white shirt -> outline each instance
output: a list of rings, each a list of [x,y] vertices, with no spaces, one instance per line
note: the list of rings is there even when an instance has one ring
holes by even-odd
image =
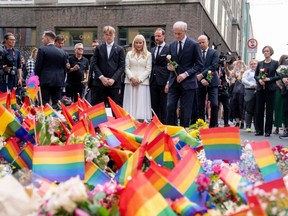
[[[107,53],[109,59],[111,51],[113,44],[114,46],[114,42],[110,43],[112,44],[107,44],[106,42]]]

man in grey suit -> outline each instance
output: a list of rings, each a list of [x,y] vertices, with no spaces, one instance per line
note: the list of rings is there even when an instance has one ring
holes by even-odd
[[[152,108],[155,113],[159,119],[163,124],[166,124],[167,102],[167,87],[168,89],[167,83],[170,73],[167,69],[167,64],[166,57],[169,52],[169,46],[165,42],[165,31],[161,28],[157,28],[154,33],[156,45],[151,51],[152,55],[152,70],[150,78],[150,84],[151,104]]]
[[[176,67],[169,63],[167,67],[170,72],[169,83],[168,97],[167,106],[167,124],[176,125],[177,119],[176,111],[179,98],[180,100],[180,125],[188,129],[190,122],[193,104],[196,99],[196,90],[198,86],[196,76],[197,73],[202,70],[203,64],[200,48],[199,44],[195,41],[186,36],[187,28],[187,23],[180,21],[173,24],[173,30],[176,40],[169,47],[171,58],[174,61],[179,65]]]
[[[125,58],[124,49],[120,46],[114,43],[115,35],[115,29],[110,26],[105,26],[103,30],[104,35],[105,43],[102,44],[96,47],[93,58],[94,58],[93,65],[93,71],[90,78],[92,79],[90,88],[91,92],[91,104],[94,105],[103,102],[107,102],[108,96],[112,98],[116,103],[120,105],[120,96],[121,80],[121,76],[124,72],[125,68]]]
[[[219,62],[219,55],[217,51],[208,47],[208,39],[206,35],[200,35],[198,38],[198,42],[200,46],[202,53],[202,57],[204,64],[203,70],[198,73],[197,77],[198,81],[197,99],[198,114],[198,118],[205,120],[205,106],[206,96],[208,93],[208,100],[210,101],[211,113],[211,118],[209,123],[209,127],[217,127],[218,123],[218,91],[219,79],[217,71],[218,66]]]
[[[42,42],[44,46],[41,46],[38,50],[35,67],[35,75],[39,76],[43,104],[49,103],[50,99],[52,100],[52,108],[58,109],[57,103],[61,99],[61,95],[62,89],[65,85],[66,69],[67,58],[64,50],[57,48],[54,43],[56,36],[53,31],[44,31],[42,38]]]

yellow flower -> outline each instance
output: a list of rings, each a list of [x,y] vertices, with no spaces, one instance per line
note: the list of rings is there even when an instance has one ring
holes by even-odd
[[[193,137],[194,138],[198,138],[199,136],[199,130],[191,130],[189,133],[189,135]]]

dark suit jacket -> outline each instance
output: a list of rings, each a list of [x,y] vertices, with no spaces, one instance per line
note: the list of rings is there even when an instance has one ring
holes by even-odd
[[[40,86],[61,87],[65,86],[66,69],[66,65],[67,59],[65,51],[56,47],[53,45],[48,45],[46,46],[41,46],[38,50],[35,66],[35,75],[38,75],[39,77],[40,82]]]
[[[276,91],[277,87],[275,82],[281,78],[277,75],[276,70],[277,69],[279,65],[278,61],[272,60],[271,59],[270,67],[267,69],[266,74],[267,72],[267,77],[270,78],[270,81],[266,82],[265,85],[265,90],[266,88],[271,91]],[[263,90],[263,89],[259,82],[259,77],[260,69],[264,68],[264,61],[260,61],[257,66],[256,71],[255,69],[255,74],[254,78],[256,79],[257,83],[256,91]]]
[[[166,44],[165,44],[158,56],[155,59],[155,52],[157,52],[157,47],[155,47],[151,50],[152,56],[152,70],[150,78],[150,85],[155,80],[157,85],[162,85],[162,86],[166,85],[167,82],[170,74],[170,72],[167,68],[167,62],[166,57],[169,53],[169,46]]]
[[[200,71],[202,71],[203,65],[200,46],[197,42],[187,37],[180,56],[178,58],[177,53],[177,49],[178,41],[174,41],[169,47],[169,50],[171,57],[172,60],[177,62],[178,66],[176,70],[178,75],[187,72],[189,75],[184,81],[180,83],[184,89],[195,89],[198,87],[197,82],[196,74]],[[177,82],[175,73],[171,72],[170,71],[169,83],[169,87],[172,86],[173,82]]]
[[[92,66],[94,70],[92,76],[92,86],[104,86],[99,78],[102,75],[108,78],[111,78],[115,80],[115,82],[112,87],[113,88],[120,88],[121,86],[121,76],[124,72],[125,68],[125,55],[124,50],[121,46],[117,45],[114,43],[111,49],[110,55],[108,60],[107,52],[106,43],[104,43],[96,47],[93,58],[94,58],[93,65],[94,66]]]
[[[219,79],[217,71],[218,66],[219,62],[219,54],[216,50],[209,48],[208,49],[206,55],[206,57],[204,61],[204,65],[203,69],[201,73],[202,73],[204,80],[207,76],[209,70],[210,71],[214,73],[212,78],[211,83],[209,83],[210,88],[211,87],[214,87],[219,85]],[[199,87],[203,87],[203,85],[198,80],[198,83]]]

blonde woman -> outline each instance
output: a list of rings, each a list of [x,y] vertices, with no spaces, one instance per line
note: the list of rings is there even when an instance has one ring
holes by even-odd
[[[152,118],[151,109],[151,104],[149,82],[149,78],[151,73],[152,63],[152,58],[151,53],[147,50],[146,41],[143,35],[136,35],[133,41],[132,46],[132,50],[127,53],[125,63],[125,75],[126,73],[125,84],[124,96],[123,105],[124,109],[130,113],[134,118],[141,120],[149,120]]]
[[[35,65],[38,49],[39,48],[33,48],[32,50],[29,58],[26,65],[27,70],[27,74],[26,79],[27,80],[30,78],[31,74],[34,74]]]

